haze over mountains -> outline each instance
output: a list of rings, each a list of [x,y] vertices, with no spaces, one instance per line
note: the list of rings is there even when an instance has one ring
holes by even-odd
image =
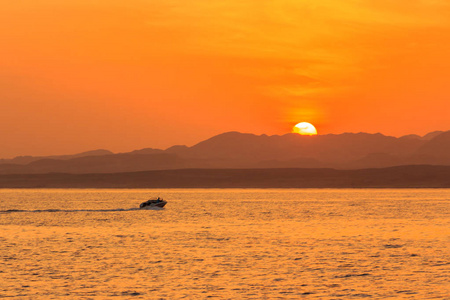
[[[354,133],[335,134],[312,136],[301,136],[297,134],[291,134],[269,136],[232,132],[220,134],[191,147],[183,146],[174,146],[165,150],[148,148],[125,153],[115,154],[107,150],[96,150],[73,155],[38,157],[27,156],[0,160],[0,174],[35,174],[56,172],[63,173],[108,173],[195,168],[217,169],[224,168],[244,169],[261,168],[325,168],[348,169],[378,168],[405,165],[450,165],[450,131],[436,131],[423,136],[409,135],[398,138],[380,134]]]

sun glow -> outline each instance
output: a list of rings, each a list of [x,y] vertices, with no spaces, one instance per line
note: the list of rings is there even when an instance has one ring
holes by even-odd
[[[296,124],[293,128],[292,133],[297,133],[301,135],[317,135],[317,131],[315,127],[311,124],[307,122],[303,122]]]

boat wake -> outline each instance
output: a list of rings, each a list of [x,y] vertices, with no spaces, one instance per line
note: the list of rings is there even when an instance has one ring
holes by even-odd
[[[123,212],[132,211],[153,210],[164,210],[164,208],[158,207],[154,207],[150,208],[142,209],[138,208],[118,209],[80,209],[76,210],[58,209],[33,210],[24,210],[16,209],[4,210],[0,210],[0,214],[17,213],[42,213],[49,212],[53,213],[53,212],[57,213],[62,212],[66,213],[79,212]]]

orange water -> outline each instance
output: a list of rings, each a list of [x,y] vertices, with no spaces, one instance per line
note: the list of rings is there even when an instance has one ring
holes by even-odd
[[[450,215],[450,190],[428,189],[403,190],[387,189],[267,189],[248,189],[94,190],[0,190],[0,297],[15,297],[19,299],[204,299],[208,298],[227,299],[449,299],[450,257],[449,245]],[[133,210],[150,196],[162,196],[169,202],[164,210]]]

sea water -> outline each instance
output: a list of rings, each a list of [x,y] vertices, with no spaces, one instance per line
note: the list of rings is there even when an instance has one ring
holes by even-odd
[[[26,190],[0,190],[0,297],[23,299],[227,299],[450,299],[449,281],[450,275],[450,190],[442,189],[171,189],[164,190],[46,189]],[[153,196],[161,196],[169,202],[164,209],[136,210],[140,203]]]

